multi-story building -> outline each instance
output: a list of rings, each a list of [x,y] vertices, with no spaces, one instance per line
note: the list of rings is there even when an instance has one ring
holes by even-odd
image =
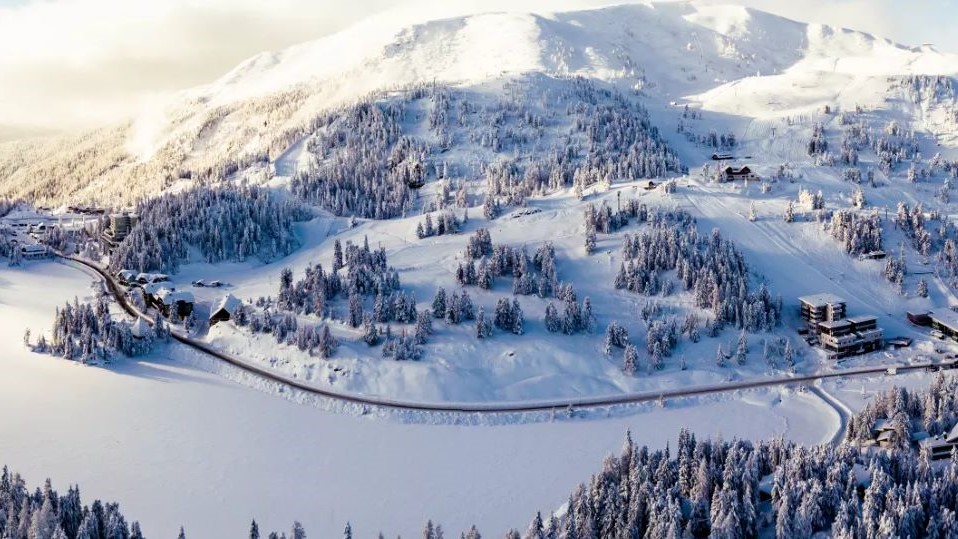
[[[819,341],[823,349],[837,357],[845,357],[874,351],[881,348],[883,339],[883,331],[877,327],[877,318],[873,316],[859,316],[840,320],[822,322],[818,324],[818,331]]]
[[[822,293],[798,298],[800,303],[802,317],[809,325],[811,330],[817,330],[817,323],[840,320],[845,318],[846,306],[845,300],[832,294],[826,293]]]
[[[102,238],[109,248],[116,247],[121,241],[127,237],[137,222],[137,216],[124,212],[110,215],[110,225],[108,229],[103,232]]]
[[[846,302],[833,294],[823,293],[809,296],[800,297],[801,315],[808,327],[810,332],[818,336],[819,344],[835,359],[879,350],[883,344],[883,331],[877,327],[877,318],[873,316],[858,316],[846,318]]]

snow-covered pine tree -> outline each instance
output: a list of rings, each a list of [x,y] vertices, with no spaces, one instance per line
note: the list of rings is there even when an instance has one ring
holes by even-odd
[[[555,333],[560,331],[562,327],[562,323],[554,303],[551,302],[546,306],[544,320],[544,325],[549,332]]]

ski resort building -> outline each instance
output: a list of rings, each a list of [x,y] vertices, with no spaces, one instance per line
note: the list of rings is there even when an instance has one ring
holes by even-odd
[[[739,167],[730,167],[725,168],[721,173],[721,181],[725,182],[736,181],[753,181],[758,179],[757,175],[747,166]]]
[[[844,300],[832,294],[823,293],[799,298],[802,319],[806,322],[810,333],[816,334],[820,345],[834,359],[871,352],[880,349],[883,345],[883,331],[877,325],[877,318],[873,316],[858,316],[846,318],[846,305]]]
[[[944,309],[939,311],[932,311],[928,313],[932,328],[940,332],[945,336],[958,341],[958,314],[948,309]]]
[[[833,356],[838,358],[867,353],[880,349],[883,343],[883,331],[877,327],[877,318],[873,316],[860,316],[841,320],[823,322],[819,324],[819,341],[822,347]]]
[[[832,294],[823,293],[813,295],[800,297],[798,298],[801,308],[801,316],[809,325],[812,330],[816,329],[818,323],[840,320],[845,318],[846,306],[845,300]]]
[[[110,249],[114,248],[124,239],[128,236],[130,232],[137,222],[137,216],[124,212],[125,213],[113,214],[110,217],[110,225],[108,229],[104,231],[101,238],[104,244]]]
[[[21,255],[24,260],[33,260],[45,258],[52,256],[51,250],[47,246],[40,244],[28,244],[20,246]]]

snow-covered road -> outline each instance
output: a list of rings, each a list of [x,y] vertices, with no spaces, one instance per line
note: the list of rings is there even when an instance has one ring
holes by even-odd
[[[100,497],[119,501],[126,515],[141,521],[148,536],[173,537],[182,523],[191,537],[236,537],[246,533],[250,517],[271,529],[286,528],[293,519],[300,519],[313,537],[337,536],[348,519],[359,537],[373,536],[381,529],[389,535],[417,536],[426,518],[439,519],[448,531],[457,533],[475,522],[485,534],[499,535],[509,526],[525,526],[536,510],[550,511],[563,503],[571,489],[599,467],[603,456],[618,449],[627,428],[639,442],[658,448],[675,439],[681,426],[687,426],[698,436],[769,438],[782,435],[806,444],[829,441],[837,425],[821,401],[809,395],[787,391],[752,391],[727,399],[709,397],[636,409],[632,415],[515,425],[475,426],[415,424],[330,413],[248,388],[193,367],[190,360],[171,359],[166,350],[139,361],[120,361],[107,368],[86,367],[29,352],[12,344],[0,362],[0,459],[25,475],[32,485],[50,476],[58,486],[79,482],[85,498]],[[0,339],[19,344],[26,326],[38,330],[50,323],[55,305],[85,294],[92,278],[65,265],[47,262],[0,272]]]

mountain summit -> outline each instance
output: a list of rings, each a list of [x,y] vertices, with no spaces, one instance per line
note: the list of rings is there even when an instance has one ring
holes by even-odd
[[[420,84],[440,83],[502,93],[504,81],[537,73],[552,77],[584,77],[626,91],[638,91],[651,112],[670,103],[698,101],[707,109],[759,116],[776,112],[777,96],[812,96],[788,107],[815,105],[873,78],[917,74],[950,74],[958,71],[958,58],[926,48],[909,48],[867,34],[815,24],[803,24],[760,11],[739,7],[678,3],[618,6],[584,11],[545,13],[488,13],[431,21],[402,28],[374,19],[322,39],[251,57],[211,84],[183,92],[175,101],[134,119],[128,124],[100,129],[81,136],[0,144],[0,193],[56,203],[69,199],[118,204],[168,188],[181,178],[194,178],[228,164],[275,158],[287,151],[291,133],[305,134],[316,115],[371,96]],[[750,91],[765,105],[742,110],[739,100]]]

